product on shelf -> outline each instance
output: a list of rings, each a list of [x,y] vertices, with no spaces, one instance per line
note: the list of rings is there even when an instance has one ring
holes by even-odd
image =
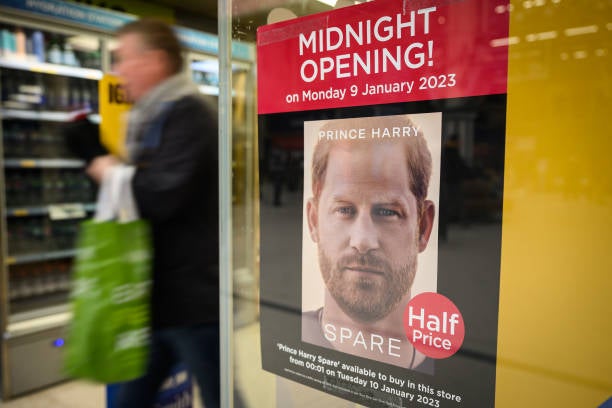
[[[70,279],[71,261],[68,259],[61,259],[21,265],[11,265],[9,272],[9,283],[8,287],[9,297],[10,301],[17,301],[40,296],[62,292],[67,293],[70,288]]]
[[[59,170],[55,169],[37,169],[7,169],[5,173],[6,204],[9,209],[17,207],[38,207],[53,204],[80,203],[91,203],[95,202],[96,189],[95,185],[84,173],[82,169]]]
[[[16,47],[16,40],[13,33],[7,28],[2,28],[0,31],[0,52],[2,57],[7,58],[13,58],[15,55],[17,50]]]
[[[70,250],[74,247],[79,225],[82,219],[51,220],[46,216],[33,216],[20,218],[9,219],[8,225],[8,229],[10,240],[8,244],[9,255],[18,258],[25,255],[38,255],[43,256],[48,252]]]
[[[39,30],[35,30],[32,34],[32,50],[38,62],[45,62],[45,45],[44,47],[45,42],[43,33]]]
[[[0,31],[0,57],[9,60],[48,63],[76,67],[83,67],[99,69],[101,65],[99,41],[95,37],[62,35],[55,33],[44,32],[38,29],[32,29],[10,26],[4,26]]]
[[[80,78],[74,78],[36,72],[23,71],[18,69],[4,68],[0,70],[0,80],[2,84],[2,107],[8,109],[32,110],[41,111],[70,111],[87,109],[93,111],[97,110],[97,100],[98,96],[97,81]]]

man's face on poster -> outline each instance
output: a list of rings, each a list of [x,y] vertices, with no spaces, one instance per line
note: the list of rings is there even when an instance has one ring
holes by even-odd
[[[322,275],[328,290],[345,313],[357,321],[374,322],[388,315],[408,292],[414,280],[418,253],[425,249],[429,234],[422,238],[417,201],[410,188],[411,183],[403,143],[361,144],[357,141],[352,143],[333,146],[329,154],[326,173],[318,202],[312,201],[307,208],[312,239],[318,243],[319,262]]]

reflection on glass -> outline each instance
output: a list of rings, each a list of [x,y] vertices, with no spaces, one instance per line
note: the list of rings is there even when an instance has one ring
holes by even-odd
[[[596,405],[604,401],[611,384],[600,374],[609,372],[601,357],[609,355],[609,325],[600,333],[581,340],[568,334],[565,318],[541,319],[561,311],[584,333],[591,333],[586,315],[605,321],[609,283],[609,258],[606,247],[612,238],[609,230],[612,189],[609,159],[611,125],[605,122],[609,105],[610,6],[603,2],[578,3],[560,0],[540,1],[531,0],[489,5],[498,14],[510,13],[511,33],[488,44],[491,48],[509,46],[509,96],[499,95],[390,106],[394,114],[443,111],[441,188],[438,232],[439,270],[454,271],[438,281],[438,292],[451,289],[458,291],[469,282],[476,282],[482,289],[480,297],[459,299],[467,312],[481,317],[477,325],[483,328],[499,315],[497,310],[482,310],[481,303],[494,302],[499,290],[501,225],[504,219],[504,252],[500,314],[500,355],[504,360],[498,369],[497,406],[549,405],[553,394],[560,406]],[[249,239],[248,229],[256,226],[257,216],[245,223],[248,217],[261,213],[261,244],[266,270],[278,271],[275,290],[263,304],[280,317],[301,312],[293,307],[300,295],[289,291],[281,276],[301,258],[304,175],[304,154],[300,142],[304,122],[324,119],[317,112],[307,111],[277,121],[272,115],[259,123],[260,136],[257,144],[251,132],[243,142],[256,144],[252,150],[241,149],[239,154],[256,154],[250,159],[259,163],[259,201],[247,200],[234,208],[234,236],[239,248]],[[272,376],[261,370],[258,321],[236,328],[236,384],[250,406],[351,406],[355,405]],[[237,0],[232,3],[234,38],[255,41],[257,27],[268,23],[272,6],[249,0]],[[462,358],[478,360],[484,367],[494,365],[498,342],[483,329],[466,343]],[[286,16],[302,16],[332,9],[314,0],[298,6],[283,4]],[[456,387],[478,393],[480,387],[468,378],[456,378]],[[256,178],[235,177],[234,188],[242,192]],[[588,288],[579,285],[575,273],[588,269]],[[258,309],[258,298],[240,297],[240,302],[248,302],[253,309]],[[235,263],[249,264],[240,249],[235,250]],[[253,99],[257,91],[252,82],[243,89]],[[252,119],[234,121],[234,127],[252,123]],[[528,395],[517,403],[517,389]],[[582,291],[576,300],[573,287]],[[566,299],[575,299],[569,309]],[[563,342],[553,334],[563,333]]]

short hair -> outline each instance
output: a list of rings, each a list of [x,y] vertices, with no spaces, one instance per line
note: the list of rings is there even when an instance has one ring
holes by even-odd
[[[133,21],[126,24],[119,28],[116,33],[119,36],[129,34],[137,34],[142,38],[144,45],[149,49],[164,51],[168,57],[169,67],[172,74],[179,73],[183,68],[183,58],[181,52],[181,46],[177,36],[172,28],[167,24],[159,20],[148,18]]]
[[[398,138],[370,138],[371,130],[393,127],[415,126],[407,115],[395,115],[393,116],[365,117],[350,119],[350,129],[365,129],[368,136],[364,140],[336,139],[329,140],[325,139],[319,140],[314,150],[312,161],[312,190],[315,204],[317,203],[324,185],[327,168],[327,163],[330,152],[334,146],[343,145],[382,143],[402,143],[404,146],[410,184],[410,189],[416,198],[419,217],[423,209],[423,204],[427,196],[431,174],[432,162],[431,155],[422,131],[419,129],[416,136],[412,135]],[[321,127],[320,131],[338,130],[347,128],[347,121],[341,120],[331,120]]]

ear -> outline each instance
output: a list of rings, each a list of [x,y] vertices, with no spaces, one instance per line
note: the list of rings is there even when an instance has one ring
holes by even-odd
[[[419,252],[423,252],[426,248],[432,231],[435,214],[435,204],[429,200],[425,200],[423,204],[423,208],[420,221],[419,230]]]
[[[168,58],[166,53],[163,50],[159,49],[152,49],[148,51],[152,54],[152,56],[156,61],[156,62],[164,64],[167,63]]]
[[[169,68],[170,65],[168,55],[163,50],[157,49],[151,49],[146,51],[149,53],[152,68],[155,67],[159,70],[163,71],[164,74],[169,74],[170,71]]]
[[[318,242],[318,219],[317,208],[313,198],[309,198],[307,205],[306,212],[311,239],[316,243]]]

